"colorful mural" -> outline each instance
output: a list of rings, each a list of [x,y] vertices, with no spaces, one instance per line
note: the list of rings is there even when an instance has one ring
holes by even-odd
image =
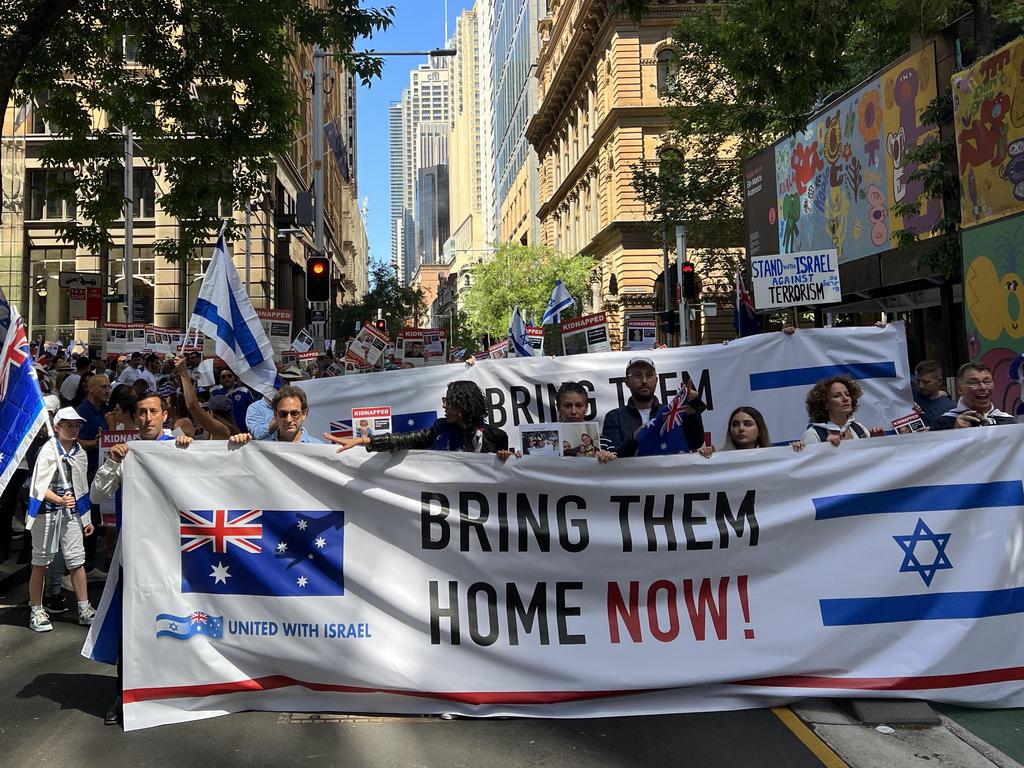
[[[1024,349],[1024,214],[991,222],[962,232],[964,266],[964,307],[969,359],[983,362],[992,368],[997,390],[992,398],[997,406],[1009,413],[1017,412],[1021,402],[1021,363],[1014,363]]]
[[[1019,38],[954,76],[952,80],[957,147],[961,185],[961,222],[965,228],[1024,210],[1024,38]]]
[[[936,72],[934,43],[896,62],[878,77],[815,117],[803,132],[785,138],[774,145],[779,253],[836,248],[841,263],[884,251],[895,246],[894,232],[906,227],[925,237],[941,217],[941,202],[933,199],[923,200],[916,215],[899,218],[891,211],[895,204],[919,199],[923,191],[921,183],[908,180],[917,164],[903,165],[906,150],[917,145],[931,132],[920,124],[920,112],[936,96]]]

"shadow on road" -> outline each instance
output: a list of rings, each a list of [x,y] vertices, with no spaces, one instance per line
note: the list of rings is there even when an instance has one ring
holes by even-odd
[[[62,710],[76,710],[98,718],[103,718],[107,707],[114,697],[117,689],[117,679],[109,676],[90,674],[69,674],[47,673],[38,676],[15,695],[19,699],[32,699],[40,697],[58,704]]]

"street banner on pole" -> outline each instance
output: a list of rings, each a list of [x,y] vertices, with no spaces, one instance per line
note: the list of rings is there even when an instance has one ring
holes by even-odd
[[[503,464],[491,455],[404,452],[393,455],[315,445],[195,443],[185,451],[142,441],[134,443],[124,466],[124,712],[127,731],[245,710],[440,713],[486,716],[601,717],[765,706],[804,697],[911,698],[990,707],[1024,706],[1024,579],[1014,543],[1024,539],[1024,425],[810,445],[802,453],[780,448],[614,461],[529,455]]]

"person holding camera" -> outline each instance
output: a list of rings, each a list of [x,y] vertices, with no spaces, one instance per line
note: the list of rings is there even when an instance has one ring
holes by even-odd
[[[994,381],[992,372],[986,365],[979,363],[965,363],[957,372],[957,386],[960,397],[956,407],[948,411],[939,418],[935,429],[939,430],[1010,424],[1016,423],[1015,417],[996,408],[993,403]]]

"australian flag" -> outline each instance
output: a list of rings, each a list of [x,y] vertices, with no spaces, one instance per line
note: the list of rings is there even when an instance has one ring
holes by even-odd
[[[0,491],[6,488],[38,431],[45,422],[47,417],[33,367],[33,361],[26,331],[19,314],[0,291],[0,406]]]
[[[662,406],[654,418],[647,426],[643,427],[637,437],[637,456],[668,455],[691,451],[682,425],[688,416],[684,409],[690,399],[690,389],[684,385],[667,405]]]
[[[734,315],[734,326],[739,337],[758,334],[762,331],[760,319],[756,313],[754,303],[743,282],[742,275],[737,272],[735,278],[736,293]]]
[[[392,430],[395,432],[407,432],[430,428],[436,422],[438,415],[436,411],[425,411],[423,412],[415,412],[396,414],[392,414]]]
[[[219,510],[180,510],[181,563],[181,592],[231,595],[296,596],[331,596],[344,594],[343,553],[344,512],[338,511]]]

